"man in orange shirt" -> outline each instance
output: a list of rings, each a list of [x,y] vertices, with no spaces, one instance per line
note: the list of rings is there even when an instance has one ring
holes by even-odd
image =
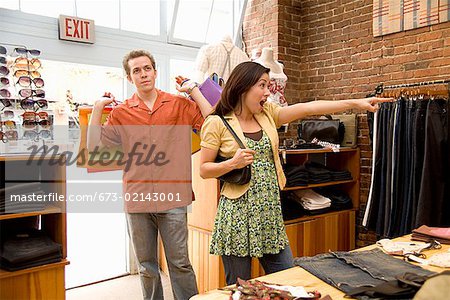
[[[101,118],[104,107],[116,102],[113,96],[106,94],[107,98],[97,101],[94,106],[89,123],[87,146],[90,152],[96,150],[100,147],[121,145],[124,154],[133,162],[124,169],[123,182],[125,208],[129,233],[137,259],[144,299],[163,299],[163,292],[159,271],[157,238],[159,233],[163,242],[169,270],[173,293],[176,299],[187,299],[198,293],[194,271],[189,260],[187,242],[188,233],[186,207],[192,202],[190,180],[178,180],[177,174],[183,172],[182,163],[186,164],[185,154],[190,157],[190,143],[182,142],[191,140],[183,138],[193,129],[199,130],[206,116],[211,112],[212,108],[194,83],[185,84],[177,90],[191,94],[195,102],[183,97],[170,94],[155,88],[155,81],[157,77],[156,64],[152,55],[144,50],[133,50],[124,57],[123,65],[128,81],[136,86],[136,93],[122,104],[115,107],[110,114],[105,124],[101,125]],[[166,166],[169,162],[179,168],[170,170]],[[139,161],[146,156],[147,163],[143,166]],[[167,152],[178,154],[166,157]],[[148,140],[153,144],[147,145]]]

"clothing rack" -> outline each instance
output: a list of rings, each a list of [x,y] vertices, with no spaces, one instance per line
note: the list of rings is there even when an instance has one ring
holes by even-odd
[[[399,89],[404,88],[419,87],[431,85],[446,84],[448,84],[447,90],[450,91],[450,79],[444,79],[446,80],[427,81],[415,83],[400,84],[396,85],[392,85],[384,86],[383,83],[382,83],[375,88],[374,92],[369,95],[377,95],[382,94],[384,90],[391,89]]]

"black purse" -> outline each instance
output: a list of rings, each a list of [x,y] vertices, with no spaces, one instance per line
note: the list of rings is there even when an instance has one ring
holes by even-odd
[[[224,182],[241,185],[245,184],[249,182],[251,178],[251,165],[248,165],[243,168],[233,170],[219,177],[218,179]],[[222,115],[220,117],[227,128],[231,133],[241,148],[244,149],[246,148],[227,121],[226,121]],[[219,163],[230,159],[217,155],[215,162]]]
[[[341,144],[344,137],[345,130],[345,126],[340,120],[332,119],[330,115],[326,115],[327,119],[310,119],[301,121],[298,127],[298,136],[300,140],[303,140],[309,143],[315,138],[321,141],[328,142],[335,144]]]

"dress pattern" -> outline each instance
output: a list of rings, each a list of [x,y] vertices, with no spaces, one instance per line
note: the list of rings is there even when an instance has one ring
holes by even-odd
[[[261,257],[265,254],[277,254],[288,245],[288,239],[286,234],[281,210],[280,195],[272,149],[268,136],[263,132],[262,138],[257,141],[245,137],[248,148],[256,151],[252,168],[252,175],[248,192],[236,199],[230,199],[222,195],[220,199],[215,221],[210,248],[210,254],[225,255]]]

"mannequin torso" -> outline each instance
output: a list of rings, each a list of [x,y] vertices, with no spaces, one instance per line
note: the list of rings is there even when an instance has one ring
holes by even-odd
[[[287,106],[286,100],[284,96],[284,92],[287,80],[287,76],[283,73],[283,65],[280,63],[274,60],[272,48],[263,48],[262,51],[261,56],[254,61],[270,69],[269,75],[270,79],[269,87],[270,93],[268,100],[272,102],[276,103],[281,106]]]

